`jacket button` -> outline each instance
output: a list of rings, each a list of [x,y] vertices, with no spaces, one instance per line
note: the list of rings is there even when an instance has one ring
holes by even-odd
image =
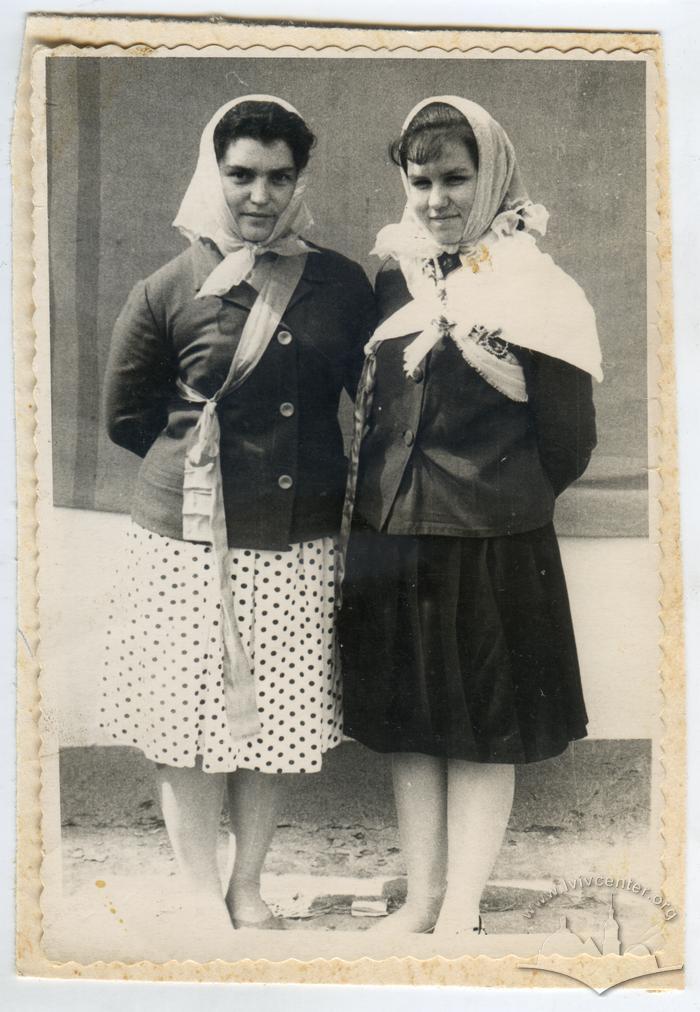
[[[403,432],[403,438],[404,444],[408,447],[412,446],[414,442],[415,437],[413,431],[408,429]]]
[[[285,417],[290,417],[294,414],[295,410],[294,405],[289,402],[285,402],[280,405],[279,410],[281,415]]]
[[[290,489],[293,485],[293,481],[292,477],[286,474],[284,474],[278,477],[278,484],[281,489],[286,490]]]
[[[411,377],[416,383],[420,383],[424,378],[424,372],[421,366],[417,366],[411,373]]]
[[[277,335],[277,339],[280,345],[289,345],[292,341],[292,334],[285,330],[281,330]]]

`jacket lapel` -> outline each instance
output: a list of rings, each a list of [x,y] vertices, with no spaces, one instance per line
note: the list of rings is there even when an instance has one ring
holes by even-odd
[[[223,258],[214,243],[206,239],[201,239],[192,245],[193,258],[194,291],[199,291],[207,278]],[[256,290],[248,283],[244,282],[220,297],[225,301],[236,305],[248,311],[252,308],[257,296]]]
[[[287,312],[303,299],[313,290],[314,286],[303,274],[290,299],[286,310]]]
[[[241,284],[234,287],[228,292],[220,297],[225,302],[233,304],[249,311],[255,303],[258,293],[251,285],[244,281]]]
[[[307,256],[304,272],[293,293],[287,307],[287,312],[314,290],[317,284],[325,281],[321,255],[311,251]],[[207,240],[200,240],[193,245],[195,291],[199,290],[210,273],[221,261],[222,257],[215,245]],[[251,285],[244,281],[222,296],[222,300],[236,305],[249,311],[257,298],[257,292]]]
[[[313,251],[308,253],[304,270],[301,278],[296,287],[288,304],[287,310],[291,309],[313,291],[318,289],[318,284],[323,284],[326,280],[325,272],[323,270],[323,259],[321,254]]]

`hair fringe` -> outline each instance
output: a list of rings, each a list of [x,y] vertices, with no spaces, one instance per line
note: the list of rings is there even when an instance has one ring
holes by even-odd
[[[271,144],[279,140],[286,142],[291,150],[297,172],[303,170],[307,166],[311,150],[316,142],[316,137],[299,115],[273,102],[247,101],[231,108],[215,126],[213,141],[217,161],[223,157],[229,144],[243,137],[259,140],[262,144]]]
[[[458,110],[444,103],[434,102],[426,106],[418,112],[401,136],[389,144],[388,150],[389,156],[392,162],[406,171],[408,160],[422,165],[439,157],[445,143],[452,140],[458,140],[464,143],[477,169],[479,161],[478,145],[472,128],[466,117]]]

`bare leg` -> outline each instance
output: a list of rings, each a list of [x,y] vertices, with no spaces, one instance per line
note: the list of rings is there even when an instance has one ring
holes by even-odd
[[[250,922],[263,921],[270,916],[270,910],[260,896],[260,882],[263,865],[277,825],[283,798],[284,775],[268,774],[246,769],[240,769],[228,775],[228,794],[231,829],[236,838],[235,859],[233,872],[226,896],[226,902],[232,919]]]
[[[199,764],[193,768],[180,768],[158,764],[156,768],[161,807],[170,841],[181,873],[188,886],[201,897],[222,898],[222,889],[217,860],[217,845],[224,786],[224,775],[204,773]]]
[[[477,927],[479,922],[479,906],[482,894],[499,852],[510,814],[514,791],[514,767],[506,764],[481,764],[460,760],[448,760],[447,789],[448,856],[447,889],[435,932],[444,936],[457,935]]]
[[[386,918],[375,930],[385,932],[422,932],[432,929],[438,917],[445,887],[447,847],[447,825],[446,820],[447,786],[446,760],[417,753],[397,753],[392,755],[392,772],[402,851],[407,869],[408,892],[406,902],[400,910]]]
[[[190,924],[196,923],[198,933],[211,932],[224,943],[232,929],[225,903],[217,859],[217,847],[225,779],[223,774],[203,772],[199,764],[193,768],[179,768],[158,764],[156,770],[161,806],[167,830],[184,886],[182,899],[184,915]]]

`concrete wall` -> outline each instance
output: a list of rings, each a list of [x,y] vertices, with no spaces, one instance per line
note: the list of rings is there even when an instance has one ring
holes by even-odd
[[[614,838],[619,841],[625,834],[646,832],[650,816],[651,747],[649,741],[582,741],[552,760],[516,768],[515,802],[509,823],[511,830],[529,832],[565,831],[581,838],[605,840],[614,822]],[[162,821],[151,763],[133,748],[63,748],[60,759],[62,825],[103,830],[126,826],[152,829]],[[377,755],[356,742],[347,742],[326,754],[320,773],[288,775],[284,812],[279,822],[311,826],[388,826],[396,823],[388,757]]]
[[[654,738],[655,725],[659,624],[656,618],[658,592],[654,546],[645,538],[562,538],[561,545],[578,642],[592,737],[616,739]],[[121,551],[120,536],[128,521],[124,515],[47,507],[52,519],[50,533],[42,527],[40,587],[43,621],[40,651],[43,665],[43,690],[49,727],[54,729],[57,742],[65,746],[103,744],[96,728],[98,673],[109,598]]]

